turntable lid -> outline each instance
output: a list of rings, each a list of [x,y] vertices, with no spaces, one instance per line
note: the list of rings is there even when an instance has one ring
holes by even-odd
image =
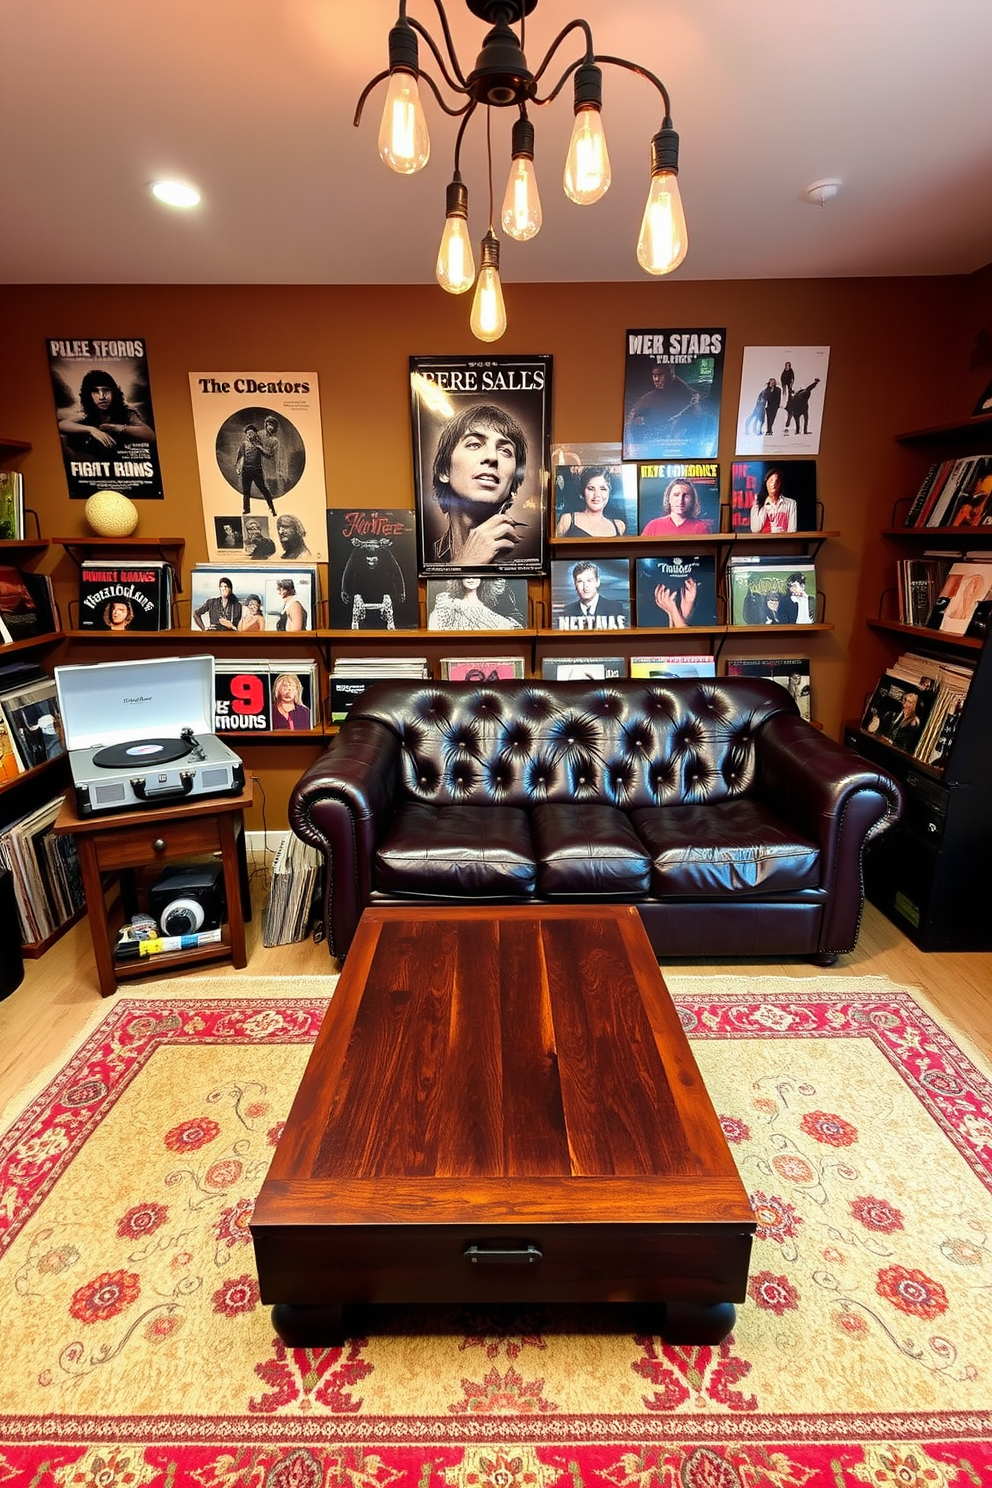
[[[55,677],[67,748],[71,751],[139,739],[178,735],[185,727],[197,734],[213,733],[214,699],[214,656],[202,655],[55,667]]]

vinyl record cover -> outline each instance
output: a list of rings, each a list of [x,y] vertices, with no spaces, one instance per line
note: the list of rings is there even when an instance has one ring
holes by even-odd
[[[427,581],[427,629],[442,631],[489,631],[522,629],[527,625],[528,607],[527,580],[465,575],[457,578]]]
[[[723,328],[660,329],[626,331],[624,406],[623,459],[654,461],[716,458],[718,446],[726,332]]]
[[[816,620],[816,583],[814,562],[805,555],[764,555],[731,559],[727,567],[729,624],[743,626],[809,624]]]
[[[69,497],[82,500],[99,491],[108,490],[123,493],[132,500],[163,498],[145,339],[135,336],[124,338],[47,339],[46,345]]]
[[[864,731],[885,742],[910,754],[914,753],[938,694],[936,689],[925,687],[918,683],[886,673],[879,681],[865,711],[861,726]]]
[[[956,494],[953,504],[945,514],[943,521],[944,526],[970,528],[992,525],[992,456],[977,457],[965,481]]]
[[[523,657],[497,657],[441,658],[442,679],[457,682],[475,683],[522,679],[525,674]]]
[[[171,628],[171,590],[169,565],[162,561],[125,561],[85,560],[79,567],[79,628],[101,631],[158,631]]]
[[[619,656],[606,656],[602,657],[545,657],[542,661],[542,678],[550,680],[603,680],[626,677],[627,673],[626,658]]]
[[[803,459],[787,461],[734,461],[731,467],[731,530],[765,534],[777,534],[818,529],[816,461]]]
[[[715,570],[715,556],[711,554],[688,556],[669,554],[662,557],[637,559],[635,579],[636,597],[636,624],[640,627],[668,627],[678,629],[689,627],[711,626],[717,624]]]
[[[354,703],[360,699],[366,690],[382,679],[381,676],[362,677],[358,676],[338,676],[332,675],[329,680],[329,699],[330,721],[335,724],[343,722]]]
[[[727,661],[726,672],[728,677],[740,676],[766,678],[778,682],[793,697],[803,718],[809,722],[811,714],[810,658],[736,658]]]
[[[691,677],[715,677],[715,659],[711,654],[694,655],[632,656],[630,660],[630,677],[646,678]]]
[[[310,731],[314,726],[314,711],[315,701],[314,674],[312,666],[299,664],[291,661],[280,664],[273,660],[269,666],[272,704],[271,726],[274,731]]]
[[[5,782],[16,778],[24,769],[15,742],[5,719],[0,710],[0,782]]]
[[[590,631],[612,631],[629,629],[631,623],[630,564],[628,559],[556,560],[552,563],[552,606],[553,628],[561,630]]]
[[[926,624],[928,628],[937,629],[947,634],[964,635],[968,630],[977,606],[992,594],[992,563],[965,560],[952,564]]]
[[[190,575],[191,629],[212,630],[247,632],[312,630],[316,628],[315,607],[317,596],[316,569],[295,565],[272,568],[231,564],[196,565]]]
[[[684,463],[670,462],[660,464],[640,463],[637,467],[639,531],[642,536],[688,536],[717,533],[720,527],[719,465],[714,461]]]
[[[40,623],[37,603],[28,581],[30,576],[23,573],[12,565],[0,564],[0,614],[11,638],[15,641],[29,638],[48,628]]]
[[[414,482],[418,527],[420,573],[436,577],[486,570],[527,576],[546,573],[545,548],[551,417],[551,356],[410,357],[410,372]]]
[[[554,530],[557,537],[605,539],[637,534],[637,466],[631,463],[623,464],[620,442],[604,444],[557,444],[552,447],[552,469],[554,493]]]
[[[209,558],[218,560],[238,551],[227,539],[226,526],[236,534],[241,526],[243,556],[254,562],[324,561],[327,557],[326,508],[318,379],[314,372],[231,372],[189,373],[201,493]],[[264,536],[259,537],[249,521],[265,521]]]
[[[214,730],[217,734],[267,731],[271,729],[271,680],[268,660],[246,660],[239,662],[216,660],[214,669],[215,697]]]
[[[0,540],[20,540],[24,538],[24,478],[18,471],[0,470]]]
[[[329,628],[374,631],[417,628],[419,623],[415,518],[414,511],[407,509],[330,509],[326,517],[329,559]]]
[[[816,455],[819,450],[830,348],[825,346],[749,346],[744,349],[735,449],[737,456],[792,455]]]
[[[18,753],[27,770],[65,753],[64,736],[55,680],[47,679],[4,694],[0,699],[0,704]]]

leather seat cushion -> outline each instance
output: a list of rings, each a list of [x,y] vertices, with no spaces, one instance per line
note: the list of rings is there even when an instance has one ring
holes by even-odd
[[[653,860],[651,889],[656,897],[720,897],[759,893],[786,893],[819,886],[819,849],[752,798],[730,802],[638,809],[631,813],[631,822]]]
[[[651,879],[651,860],[625,813],[608,804],[542,804],[536,807],[530,816],[538,864],[537,891],[544,897],[642,897],[648,893]]]
[[[535,892],[536,866],[527,814],[517,807],[435,806],[413,802],[401,806],[375,856],[375,886],[381,892],[422,897],[529,897]]]

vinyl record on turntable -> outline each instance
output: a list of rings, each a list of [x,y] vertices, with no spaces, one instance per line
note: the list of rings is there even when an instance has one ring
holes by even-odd
[[[133,740],[109,746],[95,753],[92,759],[93,765],[103,768],[121,769],[133,766],[153,766],[181,759],[189,753],[192,746],[186,739],[179,737],[167,737],[154,739]]]

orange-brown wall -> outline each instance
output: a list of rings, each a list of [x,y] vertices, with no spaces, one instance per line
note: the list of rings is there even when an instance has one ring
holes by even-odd
[[[892,583],[891,560],[876,532],[889,523],[894,501],[915,489],[922,457],[892,443],[899,431],[966,417],[992,369],[969,366],[969,347],[979,327],[992,319],[992,271],[966,277],[907,279],[692,282],[505,286],[510,329],[494,352],[552,353],[554,360],[553,426],[556,440],[617,441],[621,433],[625,329],[629,327],[726,326],[728,334],[720,452],[724,482],[730,472],[743,346],[825,344],[831,347],[818,475],[825,527],[842,532],[817,555],[818,581],[834,633],[810,637],[815,714],[835,738],[876,678],[885,656],[863,625],[864,615],[875,612],[880,588]],[[83,535],[83,504],[67,498],[45,351],[45,337],[143,337],[147,345],[165,491],[164,503],[142,503],[140,533],[186,537],[186,567],[206,557],[188,384],[189,371],[307,370],[319,375],[328,505],[412,505],[407,356],[479,352],[467,326],[469,305],[432,287],[276,286],[9,286],[0,288],[0,435],[30,440],[34,449],[23,464],[28,503],[39,512],[44,536]],[[258,743],[248,761],[266,782],[269,827],[283,826],[286,793],[307,758],[300,750]],[[63,560],[56,582],[67,586],[74,573]],[[735,655],[762,651],[737,642]]]

